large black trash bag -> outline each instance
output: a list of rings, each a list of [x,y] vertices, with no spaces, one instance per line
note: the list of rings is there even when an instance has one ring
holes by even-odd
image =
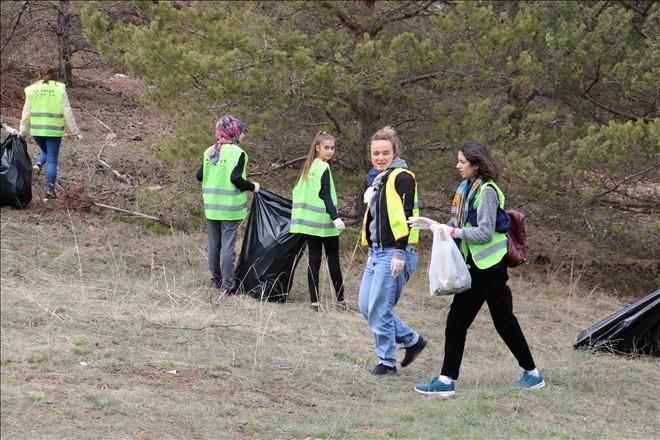
[[[25,140],[21,137],[17,135],[10,135],[3,140],[1,146],[0,187],[0,205],[8,205],[23,208],[27,206],[32,200],[32,167],[31,160],[27,151],[27,146]]]
[[[608,351],[618,354],[639,354],[660,357],[660,289],[659,289],[583,331],[579,334],[575,348],[588,348]]]
[[[262,189],[254,195],[247,223],[247,227],[236,272],[236,277],[240,288],[246,293],[257,299],[281,302],[285,302],[290,289],[294,271],[306,242],[302,234],[291,234],[290,229],[292,201],[266,190]]]

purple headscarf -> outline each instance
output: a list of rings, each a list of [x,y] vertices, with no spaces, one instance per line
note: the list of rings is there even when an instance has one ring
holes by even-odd
[[[240,135],[245,132],[245,126],[243,122],[236,118],[230,115],[224,115],[216,122],[215,131],[216,142],[209,154],[209,159],[211,163],[215,164],[218,160],[221,147],[222,144],[238,144]]]

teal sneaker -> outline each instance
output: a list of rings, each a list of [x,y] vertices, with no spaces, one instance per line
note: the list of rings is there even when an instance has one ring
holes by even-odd
[[[536,389],[544,387],[545,383],[542,375],[539,371],[539,376],[532,375],[525,371],[521,379],[517,381],[514,385],[516,387],[531,389]]]
[[[455,390],[454,381],[450,384],[446,384],[439,379],[439,377],[435,377],[428,383],[420,384],[415,386],[415,390],[423,394],[431,395],[448,396],[452,396],[455,394]]]

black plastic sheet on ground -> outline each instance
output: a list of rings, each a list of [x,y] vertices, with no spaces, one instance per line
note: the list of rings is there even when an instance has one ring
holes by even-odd
[[[285,302],[290,290],[294,271],[306,242],[302,235],[290,233],[292,201],[266,190],[262,189],[254,195],[247,222],[247,226],[237,267],[236,276],[241,290],[257,299],[281,302]]]
[[[607,351],[619,354],[639,354],[660,357],[660,289],[636,302],[583,331],[579,334],[575,348],[588,348]]]
[[[32,164],[27,151],[27,146],[25,140],[21,137],[17,135],[9,135],[1,142],[0,189],[0,205],[7,205],[22,208],[26,207],[32,200]]]

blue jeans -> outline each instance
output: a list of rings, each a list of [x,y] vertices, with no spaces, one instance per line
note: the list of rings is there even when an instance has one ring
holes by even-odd
[[[235,268],[234,266],[236,257],[235,246],[238,228],[241,222],[240,220],[215,220],[207,219],[208,248],[208,258],[210,271],[212,280],[223,279],[222,288],[229,291],[234,289]]]
[[[39,136],[33,136],[33,138],[42,151],[38,158],[38,163],[47,165],[46,176],[46,191],[54,191],[56,186],[58,158],[62,139],[61,137]]]
[[[380,363],[391,367],[396,365],[396,344],[400,343],[407,347],[416,343],[419,338],[419,334],[405,324],[393,311],[401,295],[404,286],[416,269],[417,263],[417,255],[409,245],[406,255],[406,263],[403,272],[396,278],[392,277],[390,266],[391,260],[394,253],[394,248],[372,248],[372,255],[364,271],[359,292],[359,307],[375,337],[376,352]]]

